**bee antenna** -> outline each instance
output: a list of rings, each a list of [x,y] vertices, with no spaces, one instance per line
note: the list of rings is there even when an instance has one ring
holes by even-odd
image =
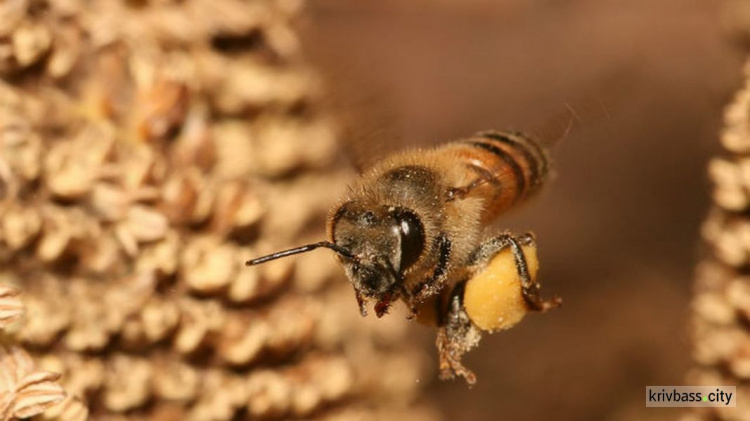
[[[331,249],[340,255],[349,258],[354,258],[354,256],[346,249],[331,242],[323,241],[322,242],[314,243],[282,251],[276,252],[272,254],[246,261],[245,266],[252,266],[296,254],[304,253],[322,247]]]

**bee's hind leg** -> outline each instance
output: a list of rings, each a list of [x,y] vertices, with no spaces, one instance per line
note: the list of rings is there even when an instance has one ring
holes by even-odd
[[[522,289],[522,294],[530,310],[543,312],[553,308],[559,307],[563,303],[560,297],[554,296],[550,299],[543,299],[540,293],[541,285],[536,281],[531,279],[526,258],[522,246],[530,245],[535,247],[536,243],[533,234],[527,233],[519,236],[514,236],[510,234],[504,234],[486,241],[473,253],[471,259],[472,265],[485,266],[500,252],[509,247],[513,255],[515,263],[521,283]]]
[[[469,386],[476,384],[476,375],[462,364],[461,360],[463,355],[476,346],[481,338],[481,332],[471,321],[464,308],[463,299],[465,281],[457,284],[452,290],[446,307],[442,307],[441,300],[437,300],[437,307],[439,325],[436,343],[439,355],[440,379],[450,379],[458,375],[464,378]]]

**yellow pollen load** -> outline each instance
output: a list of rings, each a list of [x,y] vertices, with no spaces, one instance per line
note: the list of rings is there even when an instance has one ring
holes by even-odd
[[[496,255],[484,270],[473,277],[466,284],[464,298],[464,306],[467,313],[474,324],[482,330],[491,331],[508,329],[518,323],[524,317],[528,310],[521,291],[521,283],[511,249],[507,248]],[[531,280],[535,282],[539,266],[536,247],[532,245],[522,247],[525,255]]]

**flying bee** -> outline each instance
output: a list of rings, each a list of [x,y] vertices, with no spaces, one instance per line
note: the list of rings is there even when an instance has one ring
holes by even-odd
[[[463,376],[471,385],[476,377],[460,363],[462,355],[477,344],[481,332],[508,328],[519,321],[527,312],[548,310],[561,304],[560,298],[542,299],[536,276],[536,244],[532,233],[516,236],[506,233],[492,236],[486,233],[489,224],[506,211],[536,193],[549,175],[548,153],[539,143],[520,133],[484,132],[468,138],[451,142],[432,149],[419,149],[397,153],[376,164],[355,182],[346,198],[331,210],[327,222],[328,241],[311,244],[248,261],[246,265],[256,265],[267,261],[324,247],[335,251],[353,287],[361,314],[367,315],[367,301],[374,301],[375,314],[380,317],[386,313],[393,302],[400,299],[421,320],[431,320],[439,326],[437,343],[440,355],[441,377]]]

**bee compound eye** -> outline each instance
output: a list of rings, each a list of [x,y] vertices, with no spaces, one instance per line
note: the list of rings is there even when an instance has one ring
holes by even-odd
[[[425,241],[424,228],[419,217],[414,213],[408,210],[402,209],[395,209],[394,216],[396,221],[398,233],[400,237],[400,251],[401,255],[399,271],[403,271],[413,265],[419,258],[423,252]]]

